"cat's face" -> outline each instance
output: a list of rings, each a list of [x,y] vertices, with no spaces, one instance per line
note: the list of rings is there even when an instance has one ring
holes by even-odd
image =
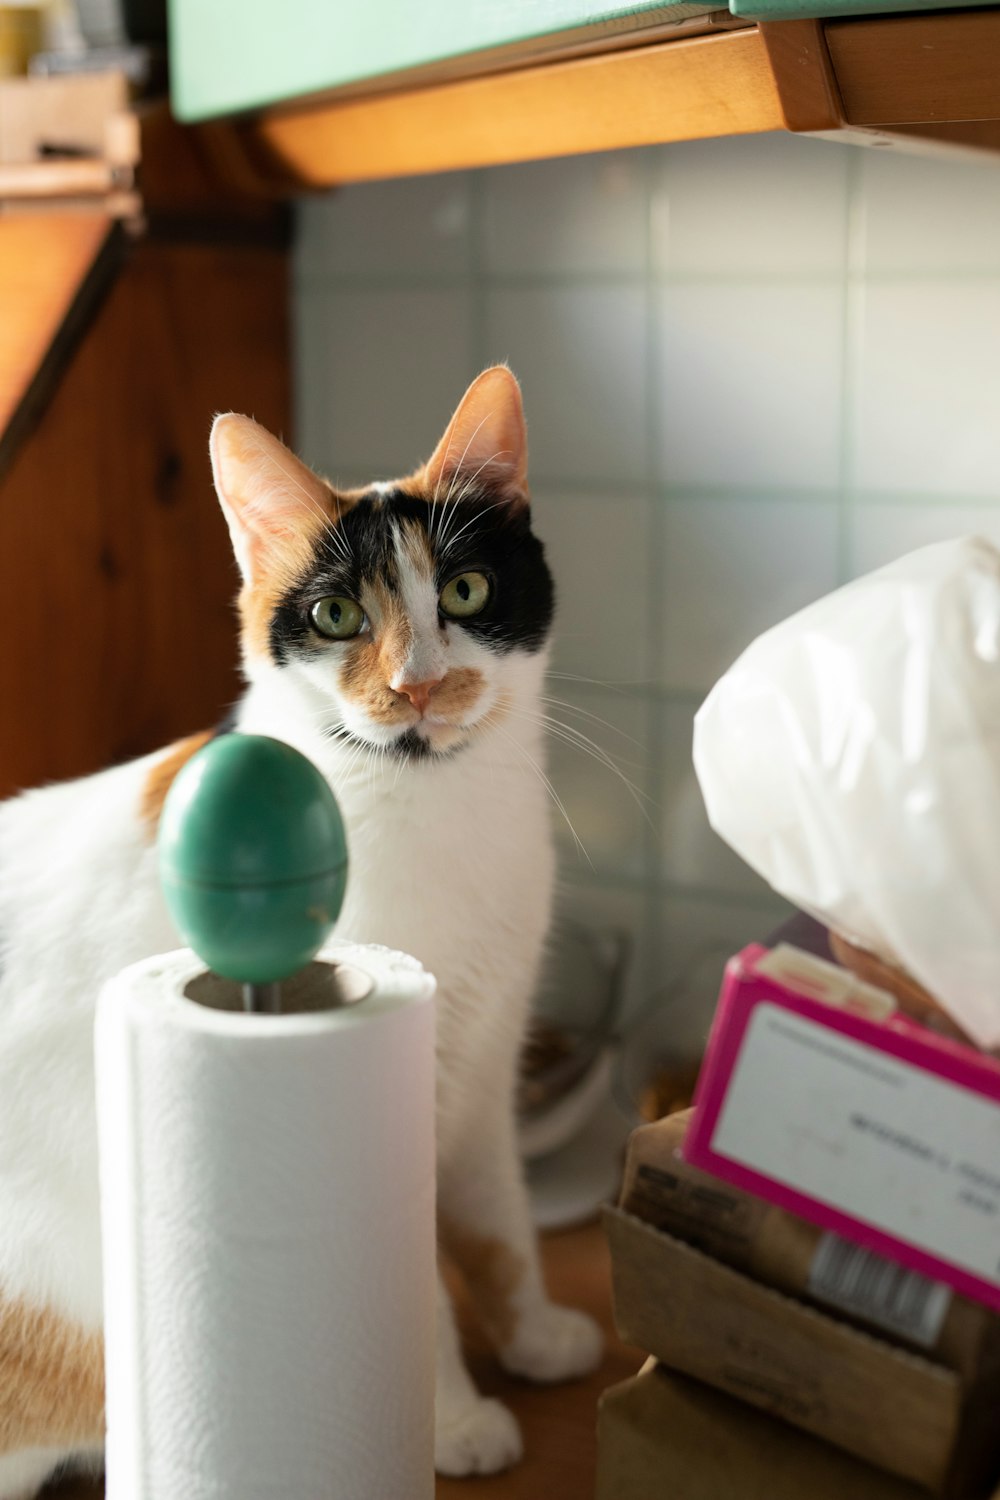
[[[552,621],[553,588],[541,545],[531,532],[526,480],[526,444],[519,389],[510,371],[496,366],[472,384],[430,460],[406,480],[338,494],[256,424],[231,414],[217,419],[211,440],[215,479],[244,579],[240,600],[244,653],[250,675],[267,663],[309,686],[322,704],[320,727],[328,733],[411,758],[451,754],[505,715],[520,664],[544,648]]]

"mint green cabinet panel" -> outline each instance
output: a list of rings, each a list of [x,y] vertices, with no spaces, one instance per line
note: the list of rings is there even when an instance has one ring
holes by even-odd
[[[994,4],[996,0],[729,0],[732,14],[749,20],[770,21],[815,17],[834,18],[860,15],[985,7]]]
[[[721,8],[703,0],[633,0],[628,5],[607,0],[169,0],[173,106],[179,118],[190,121],[243,110],[408,69],[436,64],[468,54],[598,24],[621,30]]]
[[[430,69],[466,55],[519,46],[530,57],[532,42],[597,26],[611,32],[632,30],[725,8],[725,0],[634,0],[628,4],[605,0],[169,0],[173,106],[180,119],[191,121],[242,111],[414,69]],[[731,13],[751,21],[987,6],[992,0],[728,0]]]

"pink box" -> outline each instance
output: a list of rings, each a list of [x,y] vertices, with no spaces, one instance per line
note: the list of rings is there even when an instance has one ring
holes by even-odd
[[[1000,1062],[930,1031],[896,1012],[892,998],[836,966],[792,948],[745,948],[727,966],[683,1154],[693,1164],[1000,1310]]]

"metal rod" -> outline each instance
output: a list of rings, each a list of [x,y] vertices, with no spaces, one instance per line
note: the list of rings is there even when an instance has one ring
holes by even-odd
[[[281,987],[279,982],[259,984],[246,983],[242,985],[243,1004],[245,1012],[277,1014],[281,1012]]]

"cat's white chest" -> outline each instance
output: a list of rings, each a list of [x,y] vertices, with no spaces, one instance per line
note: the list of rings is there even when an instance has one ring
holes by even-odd
[[[507,1086],[550,917],[554,862],[544,788],[518,759],[494,760],[484,749],[397,779],[394,767],[371,782],[341,782],[338,791],[349,833],[350,877],[337,935],[360,941],[376,941],[413,953],[437,978],[439,1151],[449,1153],[449,1121],[457,1132],[491,1082]]]
[[[373,789],[341,785],[339,792],[349,833],[350,878],[338,931],[347,938],[385,942],[411,952],[436,974],[441,988],[467,990],[472,972],[486,959],[499,963],[498,981],[523,944],[532,948],[547,918],[552,859],[548,823],[543,798],[516,767],[493,765],[482,755],[476,765],[429,767],[423,784],[413,775],[393,786],[391,769]]]

